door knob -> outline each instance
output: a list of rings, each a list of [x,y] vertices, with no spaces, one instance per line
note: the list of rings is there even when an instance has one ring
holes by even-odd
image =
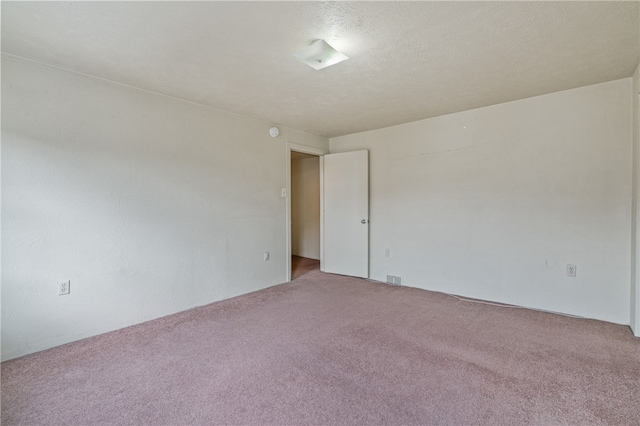
[[[361,222],[362,224],[366,224],[367,222],[367,220],[366,219],[362,219]]]

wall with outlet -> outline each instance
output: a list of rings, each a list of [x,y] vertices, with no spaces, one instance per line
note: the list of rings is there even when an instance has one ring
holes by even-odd
[[[630,319],[630,324],[635,335],[640,337],[640,215],[638,214],[640,211],[640,64],[634,73],[633,80],[632,98],[631,100],[633,107],[633,153],[632,157],[633,167],[632,213],[632,253],[631,257],[632,267],[630,307],[631,312]]]
[[[630,271],[632,106],[628,99],[632,89],[632,79],[628,78],[376,130],[330,139],[331,153],[368,149],[370,154],[370,278],[385,282],[389,274],[402,277],[403,285],[595,318],[629,325],[630,305]],[[567,265],[575,265],[576,277],[567,276]]]
[[[7,359],[259,289],[285,281],[285,199],[280,197],[280,189],[286,185],[286,141],[327,149],[328,139],[282,127],[279,138],[269,137],[270,124],[129,87],[15,59],[4,57],[2,61],[2,324],[2,359]],[[70,294],[59,296],[59,283],[69,282]],[[270,261],[264,261],[264,252],[270,253]]]
[[[291,166],[291,215],[292,219],[291,233],[292,255],[313,259],[320,259],[320,180],[319,157],[293,160]]]

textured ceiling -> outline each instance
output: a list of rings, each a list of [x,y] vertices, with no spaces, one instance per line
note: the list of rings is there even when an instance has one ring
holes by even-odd
[[[640,60],[638,2],[2,2],[2,52],[40,61],[320,135],[332,137],[631,76]],[[317,72],[293,58],[292,54],[319,37],[325,39],[352,59]]]

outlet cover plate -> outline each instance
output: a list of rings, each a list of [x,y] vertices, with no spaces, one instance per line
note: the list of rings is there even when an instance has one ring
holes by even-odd
[[[69,295],[70,293],[70,281],[66,281],[62,282],[58,282],[58,295]]]

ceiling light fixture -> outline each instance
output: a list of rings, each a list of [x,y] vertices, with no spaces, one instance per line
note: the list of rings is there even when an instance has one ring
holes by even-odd
[[[336,64],[350,58],[336,50],[325,41],[320,39],[313,41],[310,46],[293,54],[297,59],[315,69],[315,70],[319,70]]]

